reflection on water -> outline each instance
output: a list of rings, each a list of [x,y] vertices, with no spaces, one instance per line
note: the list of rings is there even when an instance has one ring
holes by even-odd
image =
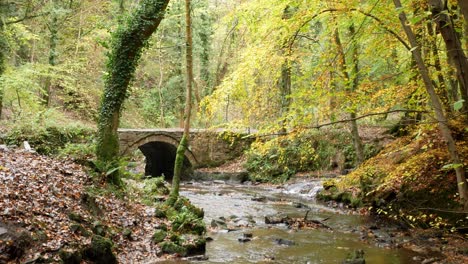
[[[417,263],[412,260],[414,254],[402,249],[391,249],[381,248],[375,245],[366,243],[360,239],[359,228],[368,220],[364,217],[357,215],[348,215],[335,209],[329,208],[314,201],[314,196],[319,187],[321,182],[292,184],[285,189],[280,189],[243,185],[231,185],[204,183],[183,186],[181,194],[187,197],[195,204],[205,209],[205,221],[209,225],[212,219],[234,215],[239,218],[252,217],[255,221],[254,226],[231,232],[212,232],[207,235],[215,240],[207,244],[207,255],[210,260],[199,263],[340,263],[346,258],[348,253],[356,249],[364,249],[366,263],[376,264],[405,263]],[[295,231],[282,226],[269,226],[264,223],[264,216],[271,215],[286,214],[293,217],[303,217],[309,209],[308,219],[326,220],[326,222],[333,230],[320,229]],[[252,241],[245,243],[238,242],[238,238],[245,232],[253,233]],[[296,245],[290,246],[279,245],[274,241],[279,238],[294,241]],[[254,201],[254,197],[262,197],[261,201]],[[293,205],[298,203],[302,205],[300,209]]]

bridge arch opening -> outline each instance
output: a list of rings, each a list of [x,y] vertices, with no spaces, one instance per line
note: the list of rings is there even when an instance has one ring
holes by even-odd
[[[157,177],[164,175],[166,181],[171,182],[173,177],[173,173],[177,147],[180,139],[173,135],[166,133],[151,133],[130,141],[131,143],[121,144],[121,155],[134,155],[137,150],[143,154],[145,158],[145,175]],[[193,168],[198,167],[198,161],[190,149],[185,150],[185,156],[181,178],[181,180],[190,180],[193,173]]]
[[[159,141],[151,141],[139,146],[138,149],[142,152],[146,159],[145,172],[145,176],[151,176],[155,177],[164,176],[165,180],[171,182],[174,175],[174,167],[177,147],[170,143]],[[188,180],[193,171],[192,166],[193,166],[187,156],[185,156],[183,165],[182,170],[181,180]]]

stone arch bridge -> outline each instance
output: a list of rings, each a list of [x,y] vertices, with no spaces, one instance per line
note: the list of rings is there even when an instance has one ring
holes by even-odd
[[[183,133],[183,129],[118,129],[121,156],[131,154],[135,151],[140,150],[144,155],[146,159],[145,175],[159,176],[164,175],[167,181],[173,177],[173,172],[176,150]],[[254,138],[245,136],[249,135],[249,131],[240,131],[204,129],[194,129],[190,131],[190,140],[188,149],[185,153],[185,157],[183,178],[188,179],[193,169],[203,167],[209,167],[222,164],[241,155],[245,149],[249,147]]]

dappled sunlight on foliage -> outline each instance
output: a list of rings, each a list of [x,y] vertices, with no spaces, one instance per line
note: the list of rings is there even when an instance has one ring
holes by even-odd
[[[340,193],[350,193],[354,198],[362,200],[364,206],[368,206],[373,211],[391,218],[403,221],[415,226],[419,225],[425,227],[441,227],[462,226],[465,220],[463,214],[456,213],[459,209],[459,197],[457,191],[455,173],[451,166],[445,143],[434,126],[425,125],[413,130],[411,134],[396,140],[388,145],[376,156],[368,160],[351,173],[340,180],[334,180],[328,184],[329,188],[328,195],[335,196]],[[464,127],[456,127],[457,122],[453,122],[454,134],[463,139],[456,143],[466,166],[468,159],[468,135]]]

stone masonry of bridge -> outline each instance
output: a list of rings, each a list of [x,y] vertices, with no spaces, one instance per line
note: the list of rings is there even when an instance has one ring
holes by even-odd
[[[147,165],[145,171],[146,175],[160,176],[155,174],[164,173],[168,178],[172,178],[174,159],[175,161],[175,152],[183,133],[183,129],[118,129],[121,155],[128,155],[139,149],[142,151],[146,158]],[[238,131],[194,129],[190,133],[190,138],[189,147],[185,154],[186,160],[185,166],[192,169],[196,168],[216,166],[224,163],[241,155],[246,148],[248,148],[253,140],[253,137],[246,137],[247,131],[243,133]]]

